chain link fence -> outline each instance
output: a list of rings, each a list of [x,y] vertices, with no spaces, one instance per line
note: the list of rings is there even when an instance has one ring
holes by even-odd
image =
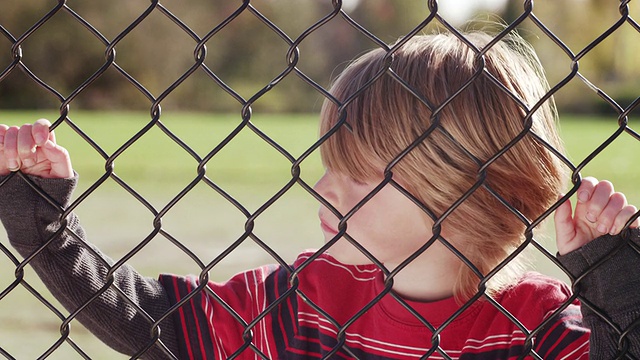
[[[291,288],[275,305],[297,296],[304,300],[306,295],[296,290],[298,276],[320,252],[294,270],[288,265],[303,247],[320,247],[321,241],[293,245],[290,240],[308,236],[304,228],[317,228],[315,212],[319,204],[327,204],[311,187],[323,170],[318,160],[319,147],[329,135],[311,141],[316,129],[303,115],[282,115],[287,121],[255,111],[280,87],[291,87],[312,96],[311,104],[331,97],[328,88],[331,74],[308,76],[304,58],[316,56],[306,42],[317,43],[316,34],[322,34],[324,42],[339,44],[344,32],[331,32],[332,27],[348,25],[348,33],[365,39],[369,47],[378,47],[392,54],[394,49],[385,44],[391,40],[366,27],[376,19],[363,19],[349,1],[322,1],[325,13],[299,30],[282,30],[290,25],[274,21],[272,5],[288,1],[230,1],[220,4],[220,13],[207,29],[185,22],[162,1],[139,2],[140,9],[125,26],[107,30],[112,36],[103,35],[106,18],[97,25],[82,16],[71,2],[61,0],[56,3],[48,2],[41,17],[18,32],[0,24],[0,47],[7,61],[0,64],[0,87],[12,77],[21,76],[25,87],[34,88],[54,106],[35,113],[51,116],[56,131],[67,141],[60,144],[88,153],[86,167],[94,172],[82,176],[79,192],[63,216],[74,210],[80,214],[90,235],[97,232],[98,246],[117,260],[108,276],[111,284],[115,271],[129,261],[148,275],[169,271],[197,274],[201,280],[223,280],[242,268],[275,262],[288,269]],[[0,353],[7,359],[38,358],[62,358],[111,359],[123,356],[101,344],[75,320],[87,304],[69,313],[49,294],[29,267],[33,257],[21,258],[3,238],[0,292]],[[626,31],[625,42],[615,44],[620,49],[640,41],[640,24],[630,15],[631,1],[607,1],[605,7],[615,8],[617,17],[603,27],[601,33],[580,46],[566,44],[538,14],[533,1],[509,1],[509,8],[516,13],[505,29],[496,33],[497,40],[518,29],[546,44],[555,61],[566,63],[565,73],[552,80],[548,96],[563,97],[563,89],[578,84],[605,109],[613,129],[601,143],[590,144],[589,154],[572,161],[557,153],[570,171],[573,185],[566,197],[575,194],[581,171],[611,147],[625,140],[627,157],[635,161],[633,147],[640,136],[631,126],[640,101],[638,87],[623,101],[616,99],[581,72],[580,63],[614,35]],[[242,18],[251,18],[257,31],[278,37],[278,69],[258,89],[247,90],[241,83],[231,86],[207,59],[216,56],[215,44],[229,34],[224,30]],[[168,84],[149,84],[129,73],[119,62],[120,55],[146,61],[147,54],[119,54],[120,45],[144,26],[150,17],[163,18],[162,25],[179,31],[192,54],[189,66]],[[103,52],[98,68],[78,82],[47,81],[57,69],[31,69],[29,56],[32,38],[46,35],[50,21],[71,22]],[[104,117],[98,127],[89,120],[96,114],[73,108],[97,85],[115,79],[133,90],[135,107],[148,109],[148,114],[130,120],[126,112]],[[163,105],[184,88],[204,86],[195,77],[216,91],[214,96],[231,99],[237,115],[189,114],[200,127],[186,130],[180,126],[181,113],[163,110]],[[556,274],[565,274],[551,247],[532,230],[556,209],[551,208],[536,220],[525,219],[527,241],[503,262],[503,266],[527,247]],[[256,166],[277,167],[280,172],[276,178],[247,183],[223,176],[216,160],[222,157],[236,158],[250,169]],[[438,1],[423,1],[422,20],[401,36],[410,37],[436,28],[464,39],[462,32],[438,12]],[[327,356],[359,357],[349,350],[345,337],[350,325],[366,314],[391,288],[387,288],[345,323],[335,323],[337,343]],[[188,172],[181,177],[176,188],[164,189],[160,177],[179,176],[163,170],[168,162],[184,163]],[[484,298],[481,291],[438,329],[421,319],[433,332],[434,345],[443,328],[474,302]],[[234,355],[268,358],[247,336],[245,346]],[[531,329],[521,328],[530,357],[539,358],[530,347],[544,325]],[[119,172],[119,163],[128,161],[142,173],[142,182]],[[435,345],[417,358],[458,358]],[[30,122],[18,113],[0,112],[3,123]],[[624,358],[627,334],[640,322],[638,318],[629,329],[616,329]],[[246,334],[250,334],[272,308],[246,321]],[[154,142],[162,144],[165,152],[146,155],[143,150]],[[476,185],[451,208],[464,201],[478,186],[488,189],[479,175]],[[262,181],[274,184],[259,194],[251,187]],[[398,271],[389,272],[374,257],[373,262],[392,278]],[[51,38],[46,46],[54,47],[65,39]],[[182,56],[172,52],[169,43],[163,57]],[[516,324],[520,321],[502,308],[502,312]],[[140,357],[152,344],[140,344]],[[322,308],[316,308],[317,313],[330,318]],[[486,276],[487,280],[500,270],[500,266]],[[575,1],[572,5],[578,10],[583,2]],[[640,56],[630,54],[636,66]],[[11,2],[4,2],[1,7],[12,7]],[[261,158],[261,152],[269,153],[271,157]],[[153,73],[165,71],[151,66]],[[114,242],[119,235],[127,241]],[[97,110],[114,110],[104,105]],[[55,204],[42,190],[41,195]],[[505,203],[516,215],[517,210]],[[251,61],[262,61],[260,55]]]

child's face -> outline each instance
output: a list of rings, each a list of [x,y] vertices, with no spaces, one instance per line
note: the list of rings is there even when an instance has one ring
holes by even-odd
[[[391,268],[407,258],[432,237],[431,227],[432,223],[425,213],[408,198],[388,183],[347,221],[347,233],[369,251],[380,261]],[[377,186],[382,179],[361,183],[341,174],[337,174],[328,170],[313,188],[343,215],[347,214],[353,208]],[[365,256],[345,239],[341,237],[329,250],[330,254],[343,263],[352,264],[365,264],[370,262]],[[339,219],[325,206],[320,207],[319,216],[326,243],[330,241],[338,232]]]

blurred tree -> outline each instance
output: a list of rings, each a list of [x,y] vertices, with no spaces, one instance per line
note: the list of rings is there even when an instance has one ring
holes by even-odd
[[[636,66],[640,50],[640,33],[626,22],[595,47],[589,50],[579,61],[579,70],[591,83],[600,88],[624,106],[629,105],[631,101],[640,95],[637,85],[640,81],[640,67]],[[576,55],[587,49],[598,37],[616,24],[622,18],[619,1],[581,0],[547,1],[535,2],[534,14]],[[570,61],[568,56],[561,52],[556,44],[551,41],[530,22],[526,22],[526,36],[534,45],[553,84],[559,81],[570,73]],[[611,108],[594,94],[589,92],[581,80],[575,79],[561,91],[561,96],[556,97],[558,106],[572,112],[585,112],[604,111],[611,112]],[[630,15],[640,19],[640,7],[630,6]],[[517,6],[511,5],[509,9],[511,19],[518,14]],[[519,12],[523,12],[523,5],[519,4]]]
[[[162,97],[162,106],[166,108],[214,111],[238,111],[241,102],[254,98],[254,109],[265,111],[317,111],[322,96],[293,73],[258,98],[254,97],[287,70],[289,44],[302,36],[296,68],[324,88],[328,87],[331,76],[341,70],[350,59],[375,46],[374,42],[349,23],[348,18],[339,14],[311,34],[305,34],[305,30],[333,12],[332,0],[252,0],[251,8],[235,14],[247,4],[241,1],[205,1],[163,0],[156,4],[147,0],[127,0],[95,1],[67,0],[66,5],[22,43],[23,64],[64,97],[74,94],[83,83],[104,66],[107,60],[106,43],[116,42],[116,63],[154,98]],[[6,33],[0,32],[0,72],[0,108],[58,107],[61,101],[27,78],[20,70],[5,71],[13,63],[12,38],[19,38],[59,3],[54,0],[4,0],[0,23]],[[640,70],[636,65],[640,34],[626,24],[579,61],[581,72],[594,83],[618,97],[628,99],[638,95],[635,87],[640,77]],[[576,53],[619,19],[618,3],[614,1],[582,0],[549,1],[535,1],[534,14]],[[411,31],[430,14],[425,0],[351,0],[344,3],[348,16],[382,41],[389,43]],[[152,102],[112,66],[101,76],[77,95],[72,104],[76,108],[100,109],[119,108],[148,110]],[[557,82],[569,72],[569,59],[528,20],[524,24],[524,35],[535,44],[552,82]],[[569,86],[563,93],[560,105],[573,109],[590,109],[594,99],[579,96],[585,88]],[[183,84],[174,89],[172,85],[196,64],[197,39],[208,38],[205,65],[213,75],[201,68],[183,80]],[[524,0],[510,0],[500,15],[509,23],[523,12]],[[72,15],[74,11],[95,29],[94,34]],[[233,89],[230,94],[214,81],[215,76]],[[429,32],[440,26],[434,21],[423,30]],[[133,29],[128,28],[138,17],[142,21]],[[262,18],[270,20],[274,25],[266,25]],[[180,28],[181,21],[190,29]]]

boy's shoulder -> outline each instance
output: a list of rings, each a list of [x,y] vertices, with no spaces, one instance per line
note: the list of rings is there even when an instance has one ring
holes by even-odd
[[[521,299],[530,297],[538,301],[565,299],[565,300],[571,296],[571,291],[565,282],[555,278],[533,271],[527,271],[511,286],[506,288],[501,294],[505,300],[514,298]]]
[[[519,319],[527,318],[532,319],[545,319],[556,314],[567,302],[573,305],[579,305],[578,301],[571,299],[572,293],[567,284],[555,278],[536,272],[531,271],[523,274],[519,280],[511,286],[507,287],[496,296],[496,301],[508,311]],[[579,312],[579,308],[575,307],[575,310]]]

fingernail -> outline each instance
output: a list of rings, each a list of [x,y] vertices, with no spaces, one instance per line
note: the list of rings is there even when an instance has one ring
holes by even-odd
[[[601,233],[602,234],[603,234],[607,233],[607,229],[605,225],[601,224],[597,226],[597,231]]]
[[[581,202],[585,202],[589,200],[589,195],[587,191],[580,191],[578,194],[578,200]]]
[[[17,161],[12,159],[7,161],[7,165],[10,171],[15,171],[19,170],[20,167]]]
[[[597,219],[592,213],[587,213],[586,216],[585,216],[588,221],[594,223],[598,220]]]

